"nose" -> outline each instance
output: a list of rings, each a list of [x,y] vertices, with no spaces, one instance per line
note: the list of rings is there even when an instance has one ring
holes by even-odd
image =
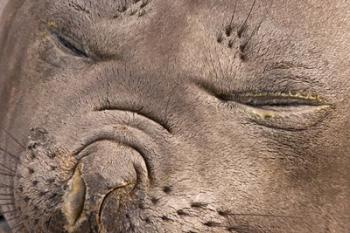
[[[81,159],[75,169],[74,175],[68,184],[69,186],[64,197],[63,211],[67,223],[66,228],[68,232],[84,232],[84,226],[88,224],[98,229],[98,232],[111,232],[106,229],[111,229],[118,232],[118,226],[110,226],[121,220],[120,212],[122,212],[120,202],[126,198],[130,198],[132,192],[143,189],[147,184],[147,168],[143,157],[135,150],[125,145],[110,141],[101,141],[93,144],[81,151]]]

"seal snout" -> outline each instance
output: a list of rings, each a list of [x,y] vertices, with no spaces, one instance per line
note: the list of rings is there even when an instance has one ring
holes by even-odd
[[[84,232],[86,226],[93,227],[100,230],[98,232],[105,232],[110,222],[119,221],[123,216],[119,213],[120,209],[120,201],[123,200],[136,190],[144,192],[147,185],[147,168],[143,158],[138,152],[131,148],[114,141],[102,140],[89,145],[80,153],[81,158],[75,168],[73,176],[68,183],[68,187],[63,197],[62,212],[65,218],[66,223],[65,228],[68,232]]]

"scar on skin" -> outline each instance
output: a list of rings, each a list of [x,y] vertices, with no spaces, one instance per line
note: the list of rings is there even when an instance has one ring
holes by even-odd
[[[63,211],[64,215],[65,216],[68,223],[68,227],[67,225],[66,228],[69,232],[74,232],[74,226],[77,221],[81,215],[83,210],[85,200],[86,186],[81,176],[81,172],[79,168],[77,168],[70,182],[69,183],[69,189],[67,193],[65,194],[64,199]]]

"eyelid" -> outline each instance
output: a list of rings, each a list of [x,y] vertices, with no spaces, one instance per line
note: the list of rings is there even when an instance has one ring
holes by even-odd
[[[290,131],[301,131],[309,129],[309,128],[317,125],[325,119],[330,113],[333,108],[329,105],[316,106],[300,107],[293,107],[285,109],[271,109],[257,108],[246,105],[243,105],[241,109],[245,114],[247,118],[247,120],[253,122],[258,125],[264,126],[269,128]]]
[[[55,40],[59,45],[60,46],[67,50],[75,56],[80,57],[88,58],[89,56],[83,47],[69,37],[62,35],[58,33],[53,33],[54,38]]]
[[[316,125],[328,116],[332,109],[332,106],[321,99],[318,95],[306,94],[296,92],[282,93],[284,92],[273,93],[275,92],[269,93],[261,92],[263,93],[248,93],[236,94],[233,96],[221,98],[228,106],[236,106],[239,110],[243,112],[247,120],[256,124],[270,128],[289,131],[302,131],[307,129]]]
[[[238,93],[227,95],[221,95],[217,97],[225,102],[235,102],[252,107],[260,108],[267,107],[282,107],[303,106],[321,106],[326,104],[318,95],[310,94],[304,94],[296,92],[287,92],[289,93],[281,92],[274,92],[270,93],[266,92],[259,93]]]
[[[273,92],[271,93],[263,92],[261,93],[251,93],[235,94],[233,98],[228,96],[222,98],[228,101],[231,99],[236,102],[254,107],[273,106],[300,106],[304,105],[315,106],[320,106],[326,104],[318,95],[310,94],[306,94],[295,92],[290,92],[286,93],[282,92]]]
[[[300,79],[306,76],[294,76],[285,74],[277,77],[269,75],[260,78],[267,81],[248,80],[250,79],[245,80],[243,85],[238,83],[235,88],[237,90],[232,90],[232,88],[225,88],[232,85],[220,86],[208,81],[195,81],[196,85],[201,89],[211,95],[214,96],[223,102],[234,102],[246,105],[258,107],[271,105],[275,106],[277,105],[284,106],[291,105],[320,106],[328,104],[328,100],[322,96],[318,95],[319,90],[321,90],[319,83],[311,82],[305,82]]]

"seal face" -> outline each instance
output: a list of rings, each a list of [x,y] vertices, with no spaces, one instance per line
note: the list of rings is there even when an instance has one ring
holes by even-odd
[[[192,233],[196,232],[271,233],[348,233],[350,229],[350,134],[349,130],[350,56],[350,5],[345,1],[310,0],[306,1],[244,0],[199,1],[177,0],[67,0],[11,0],[1,12],[4,1],[0,2],[0,169],[0,211],[11,229],[4,232],[25,233],[37,232],[118,233]]]

